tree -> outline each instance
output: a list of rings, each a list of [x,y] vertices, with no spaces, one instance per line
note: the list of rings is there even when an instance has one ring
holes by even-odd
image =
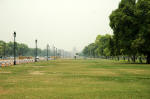
[[[110,56],[109,43],[109,41],[111,37],[112,36],[107,34],[105,35],[98,35],[95,42],[97,46],[96,52],[97,52],[99,56]]]
[[[138,31],[135,39],[132,43],[132,46],[133,48],[138,50],[138,53],[143,54],[147,56],[147,63],[150,64],[150,0],[138,0],[136,7],[135,15],[138,21],[137,20],[138,24],[136,27]]]
[[[109,41],[109,45],[108,48],[110,52],[110,56],[116,56],[116,51],[115,53],[116,49],[115,51],[115,46],[113,38],[114,37],[110,37]]]
[[[90,44],[83,49],[83,54],[86,56],[96,57],[101,56],[107,56],[105,57],[110,56],[109,43],[109,41],[111,37],[112,36],[107,34],[105,35],[98,35],[96,38],[95,42]]]
[[[150,63],[150,38],[149,40],[150,34],[150,0],[138,0],[138,2],[135,1],[137,0],[121,0],[118,9],[114,10],[110,16],[110,25],[114,32],[113,40],[114,44],[114,48],[116,49],[116,55],[126,55],[133,56],[132,60],[135,62],[135,56],[138,55],[143,55],[147,56],[147,63]]]
[[[131,47],[132,43],[135,39],[137,32],[137,27],[136,29],[137,21],[135,15],[134,16],[136,4],[136,0],[122,0],[119,5],[118,9],[114,10],[110,16],[110,25],[114,32],[114,37],[113,37],[115,45],[116,53],[116,55],[126,55],[133,56],[133,60],[135,63],[135,56],[137,53],[137,51]]]
[[[95,43],[92,43],[90,44],[83,49],[83,53],[85,57],[86,56],[95,57],[96,56],[95,49],[96,51],[96,47]]]
[[[18,44],[17,51],[19,52],[17,52],[19,56],[25,56],[25,55],[29,49],[27,45],[22,43],[20,45],[18,42],[17,46]]]
[[[4,41],[0,41],[0,56],[1,58],[4,54],[4,46],[5,42]]]
[[[35,56],[35,48],[29,48],[28,45],[24,44],[25,43],[20,43],[16,42],[16,46],[17,44],[16,49],[16,55],[19,56]],[[0,41],[0,57],[3,57],[4,55],[4,51],[5,53],[5,55],[9,57],[12,56],[13,56],[14,50],[14,43],[13,42],[9,42],[7,43],[3,41]],[[39,48],[38,49],[38,56],[46,56],[46,51],[47,53],[46,49],[43,49],[43,50]],[[51,53],[52,55],[52,52]]]

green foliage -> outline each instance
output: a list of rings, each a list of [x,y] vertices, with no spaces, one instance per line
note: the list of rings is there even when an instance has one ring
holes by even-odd
[[[122,0],[119,5],[118,9],[114,10],[110,16],[110,25],[114,32],[114,37],[113,37],[115,45],[116,53],[114,54],[119,55],[123,55],[121,54],[125,55],[127,54],[131,55],[136,54],[134,49],[132,49],[131,44],[132,46],[132,42],[134,39],[135,38],[137,29],[135,28],[137,24],[136,21],[134,13],[135,9],[135,0]]]
[[[114,31],[113,40],[112,40],[114,44],[112,51],[113,50],[115,49],[114,54],[117,55],[128,55],[130,56],[143,55],[143,54],[147,56],[147,62],[150,63],[150,25],[150,0],[138,0],[136,3],[136,0],[121,0],[118,9],[114,10],[110,16],[110,26],[113,30]]]
[[[84,48],[83,53],[85,56],[92,56],[90,57],[94,56],[95,57],[96,52],[95,51],[97,47],[95,43],[92,43],[90,44]]]
[[[135,13],[135,14],[139,20],[138,21],[138,35],[136,35],[136,37],[133,43],[133,47],[137,49],[139,52],[148,55],[146,54],[150,54],[150,45],[149,47],[150,43],[150,0],[140,0],[137,2],[136,9],[137,9]]]
[[[3,52],[4,48],[3,50],[4,42],[5,41],[0,41],[0,56],[4,55],[3,54]]]
[[[96,38],[95,43],[92,43],[85,47],[83,51],[84,55],[87,56],[93,57],[106,56],[110,56],[111,53],[109,49],[109,44],[111,36],[112,35],[105,34],[107,35],[98,35]]]
[[[28,45],[21,43],[16,43],[16,52],[17,56],[35,56],[35,48],[29,48]],[[9,42],[7,43],[3,41],[0,41],[0,57],[4,56],[3,57],[5,56],[3,55],[8,56],[13,56],[14,50],[14,42]],[[38,50],[38,56],[46,56],[47,50],[46,49],[42,50],[43,49],[38,48],[37,52]],[[51,54],[52,56],[52,51]]]

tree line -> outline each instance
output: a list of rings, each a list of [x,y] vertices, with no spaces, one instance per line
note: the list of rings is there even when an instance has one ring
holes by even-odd
[[[146,61],[149,65],[150,63],[150,0],[121,0],[117,9],[112,12],[109,18],[110,18],[110,27],[111,27],[113,31],[113,35],[100,35],[96,38],[95,42],[90,44],[84,48],[83,52],[85,56],[90,56],[92,55],[94,57],[101,56],[105,56],[107,57],[112,56],[117,56],[119,61],[119,56],[128,57],[128,61],[130,61],[130,58],[134,63],[138,57],[141,62],[142,57],[146,57]]]
[[[98,35],[96,38],[95,42],[90,44],[83,49],[83,52],[84,56],[97,58],[103,56],[107,57],[110,56],[109,43],[109,41],[112,36],[108,34],[104,35]]]
[[[1,40],[0,43],[0,55],[1,59],[3,57],[13,57],[14,51],[14,42],[10,42],[6,43],[6,42]],[[16,41],[16,55],[19,56],[35,56],[35,48],[29,48],[28,45],[27,45],[23,43],[17,43]],[[46,56],[47,54],[47,49],[43,49],[37,48],[38,57],[39,56]],[[54,54],[52,50],[49,50],[49,54],[53,55]]]
[[[54,46],[52,47],[49,46],[47,50],[47,46],[46,45],[45,49],[37,48],[37,50],[38,56],[45,57],[47,57],[47,52],[49,57],[51,56],[55,56],[64,58],[68,58],[72,57],[72,53],[68,51],[66,51],[62,49],[57,49],[56,51],[56,47],[54,50]],[[22,56],[33,57],[35,56],[35,52],[36,52],[35,48],[32,48],[28,47],[28,45],[27,44],[15,42],[16,44],[16,55],[17,57]],[[4,41],[0,40],[0,58],[13,57],[14,55],[14,42],[8,42],[8,43]]]

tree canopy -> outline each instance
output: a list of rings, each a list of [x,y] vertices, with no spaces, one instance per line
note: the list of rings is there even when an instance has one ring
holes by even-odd
[[[110,27],[111,27],[113,31],[113,35],[112,36],[107,34],[105,35],[98,35],[94,43],[92,43],[85,47],[83,51],[84,55],[89,56],[97,57],[102,56],[126,56],[131,57],[132,61],[135,62],[136,57],[140,56],[146,56],[147,58],[147,63],[149,63],[150,65],[150,0],[121,0],[117,9],[112,12],[109,18],[110,18]]]
[[[107,34],[105,35],[98,35],[96,38],[95,42],[90,44],[84,48],[83,52],[85,56],[95,57],[104,56],[110,56],[109,43],[109,41],[111,37],[112,36]]]
[[[29,48],[28,45],[21,43],[16,43],[16,52],[17,56],[35,56],[35,48]],[[9,42],[7,43],[3,41],[0,41],[0,57],[6,57],[13,56],[14,44],[13,42]],[[46,56],[47,54],[47,50],[45,49],[41,50],[43,49],[38,48],[37,50],[38,52],[38,56]],[[51,55],[53,55],[53,51],[51,51]]]
[[[147,57],[147,63],[150,63],[150,38],[149,40],[150,34],[150,0],[138,0],[136,3],[136,0],[121,0],[118,9],[114,10],[110,16],[110,26],[113,30],[114,35],[113,36],[113,40],[112,40],[114,44],[114,49],[117,51],[114,51],[116,55],[127,55],[131,56],[142,55],[146,55]]]

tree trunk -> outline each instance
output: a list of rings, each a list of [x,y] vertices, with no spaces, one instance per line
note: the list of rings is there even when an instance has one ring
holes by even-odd
[[[150,54],[148,54],[147,57],[147,64],[150,64]]]
[[[139,62],[142,63],[142,57],[140,55],[139,60]]]
[[[130,57],[128,55],[128,62],[130,62]]]
[[[125,56],[123,56],[124,62],[125,60]]]
[[[120,56],[117,56],[118,62],[120,60],[119,57]]]
[[[132,60],[135,64],[136,57],[134,56],[133,55]]]

